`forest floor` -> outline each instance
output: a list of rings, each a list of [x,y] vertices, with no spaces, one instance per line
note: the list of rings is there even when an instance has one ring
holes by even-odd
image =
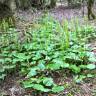
[[[65,77],[67,76],[59,76],[61,77],[55,76],[57,77],[54,77],[56,82],[59,83],[63,83],[67,86],[64,92],[60,92],[62,93],[56,95],[52,94],[47,94],[47,95],[45,94],[42,96],[96,96],[96,78],[94,78],[88,79],[81,83],[82,84],[77,84],[72,80],[71,76]],[[16,26],[19,32],[21,32],[22,32],[29,26],[33,26],[33,22],[34,22],[39,19],[39,18],[43,16],[42,15],[43,11],[37,11],[37,10],[34,12],[29,10],[27,11],[22,11],[16,12],[15,17],[16,15]],[[14,74],[17,76],[12,75],[6,78],[6,79],[3,83],[2,81],[2,85],[0,85],[0,88],[2,92],[2,93],[6,94],[3,96],[41,96],[43,95],[28,95],[30,92],[26,95],[21,95],[24,91],[18,84],[18,82],[17,81],[21,78],[18,78],[18,74]],[[60,6],[57,8],[53,9],[49,11],[48,10],[49,17],[50,15],[52,16],[61,22],[62,22],[63,19],[66,19],[71,20],[72,18],[76,18],[80,19],[81,23],[82,21],[83,23],[84,19],[82,15],[82,9],[80,8],[73,9],[61,6]],[[94,40],[91,44],[90,42],[90,47],[94,49],[95,48],[96,50],[96,43]],[[93,25],[95,25],[95,20],[93,21],[92,21],[87,22]],[[18,92],[15,94],[12,93],[16,92]],[[85,14],[86,16],[86,12],[85,10]],[[21,37],[22,37],[22,33],[21,33]],[[11,91],[11,95],[7,95],[10,94]],[[20,94],[16,94],[18,93],[21,93]],[[1,94],[0,96],[2,96]],[[86,11],[86,8],[85,9]],[[95,53],[95,50],[94,51]]]

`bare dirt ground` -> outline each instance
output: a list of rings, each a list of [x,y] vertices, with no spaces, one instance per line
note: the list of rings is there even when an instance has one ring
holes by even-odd
[[[4,93],[5,95],[0,95],[1,96],[96,96],[96,78],[88,79],[83,82],[80,84],[75,84],[71,77],[60,77],[62,78],[58,77],[55,77],[55,78],[58,82],[59,83],[65,83],[63,84],[67,86],[66,87],[65,91],[58,94],[51,94],[37,95],[33,95],[29,93],[26,94],[28,95],[23,95],[25,94],[25,90],[21,88],[17,81],[19,80],[18,75],[17,77],[13,75],[13,76],[10,77],[10,76],[6,78],[6,79],[0,86],[0,90],[2,94]],[[25,12],[22,11],[16,12],[15,16],[16,18],[16,26],[19,32],[24,32],[24,30],[25,30],[27,26],[32,25],[32,23],[39,19],[41,16],[42,18],[43,11],[37,11],[37,10],[34,12],[30,10],[29,10]],[[52,16],[61,22],[63,19],[67,19],[70,20],[72,18],[77,18],[81,20],[82,21],[84,20],[82,14],[82,9],[80,8],[73,9],[61,6],[60,6],[48,11],[49,12],[49,16]],[[93,24],[95,27],[95,21],[90,21],[87,23]],[[96,49],[96,41],[94,44],[93,42],[90,46],[92,45],[93,47],[93,44]],[[87,12],[85,11],[85,16]],[[86,10],[86,8],[84,9]]]

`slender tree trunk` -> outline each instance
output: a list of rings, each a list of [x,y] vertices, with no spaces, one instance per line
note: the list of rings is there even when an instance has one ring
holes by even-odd
[[[51,0],[50,7],[53,8],[56,6],[56,1],[58,0]]]
[[[17,9],[20,9],[25,10],[31,7],[31,0],[15,0],[16,5]]]
[[[92,8],[94,4],[94,1],[96,0],[88,0],[87,4],[88,14],[88,19],[90,20],[91,19],[95,19],[95,16],[93,12],[92,13]]]
[[[68,2],[68,6],[71,6],[72,2],[72,0],[67,0]]]

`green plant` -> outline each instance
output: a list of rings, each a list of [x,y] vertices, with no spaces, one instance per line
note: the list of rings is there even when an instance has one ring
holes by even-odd
[[[82,27],[81,28],[78,24],[73,28],[67,20],[63,21],[63,23],[61,24],[56,20],[55,20],[52,18],[46,17],[36,23],[41,26],[38,29],[38,27],[34,29],[33,28],[29,28],[26,32],[25,37],[26,38],[24,42],[24,43],[19,44],[19,42],[17,42],[17,34],[13,44],[6,47],[2,47],[0,50],[1,54],[0,55],[0,65],[2,70],[0,70],[0,75],[1,79],[5,79],[4,78],[8,73],[9,72],[13,72],[14,69],[18,68],[19,72],[20,75],[24,77],[24,80],[20,81],[23,86],[25,89],[29,89],[31,88],[40,92],[51,92],[56,93],[64,90],[64,86],[63,85],[59,85],[54,82],[54,78],[52,78],[53,72],[56,72],[60,70],[69,70],[71,71],[73,75],[78,75],[82,77],[76,77],[75,80],[77,82],[81,81],[81,80],[86,77],[81,76],[85,69],[86,70],[94,70],[96,69],[96,65],[93,63],[96,62],[94,54],[85,48],[84,44],[86,43],[86,40],[82,40],[83,36],[83,30],[85,30],[85,31],[90,29],[88,26],[87,30],[84,26]],[[92,32],[94,30],[90,30],[90,31],[86,36]],[[71,26],[73,29],[74,30],[71,30]],[[77,40],[81,39],[80,40],[80,41]]]

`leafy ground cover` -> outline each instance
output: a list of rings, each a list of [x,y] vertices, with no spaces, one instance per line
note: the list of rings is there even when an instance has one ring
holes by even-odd
[[[72,89],[72,90],[77,92],[78,94],[80,90],[81,89],[77,89],[78,85],[73,85],[76,84],[82,84],[83,80],[86,80],[86,78],[95,78],[96,76],[96,59],[95,55],[92,51],[88,46],[90,39],[94,39],[96,36],[95,28],[90,25],[86,24],[87,25],[80,25],[78,19],[69,21],[65,20],[61,22],[50,17],[45,14],[39,21],[34,24],[36,27],[34,28],[31,26],[25,31],[24,36],[24,40],[25,41],[21,42],[18,37],[20,37],[14,28],[8,28],[8,26],[3,26],[3,31],[10,33],[11,34],[8,34],[2,35],[0,40],[2,41],[1,44],[2,45],[0,49],[0,79],[2,83],[8,76],[8,75],[13,73],[15,74],[17,73],[19,78],[18,83],[19,81],[19,86],[21,85],[26,91],[26,93],[31,94],[33,94],[33,96],[37,96],[41,94],[45,94],[43,95],[49,94],[49,96],[52,94],[56,94],[64,96],[64,94],[68,96],[75,96],[74,94],[66,91],[66,89],[71,90],[71,87],[69,86],[68,81],[65,84],[67,76],[70,77],[71,83],[73,86],[77,86],[76,89]],[[94,91],[92,96],[96,96],[93,94],[96,94]],[[5,21],[4,25],[7,25]],[[13,94],[15,93],[12,90]],[[10,35],[11,37],[8,36]]]

